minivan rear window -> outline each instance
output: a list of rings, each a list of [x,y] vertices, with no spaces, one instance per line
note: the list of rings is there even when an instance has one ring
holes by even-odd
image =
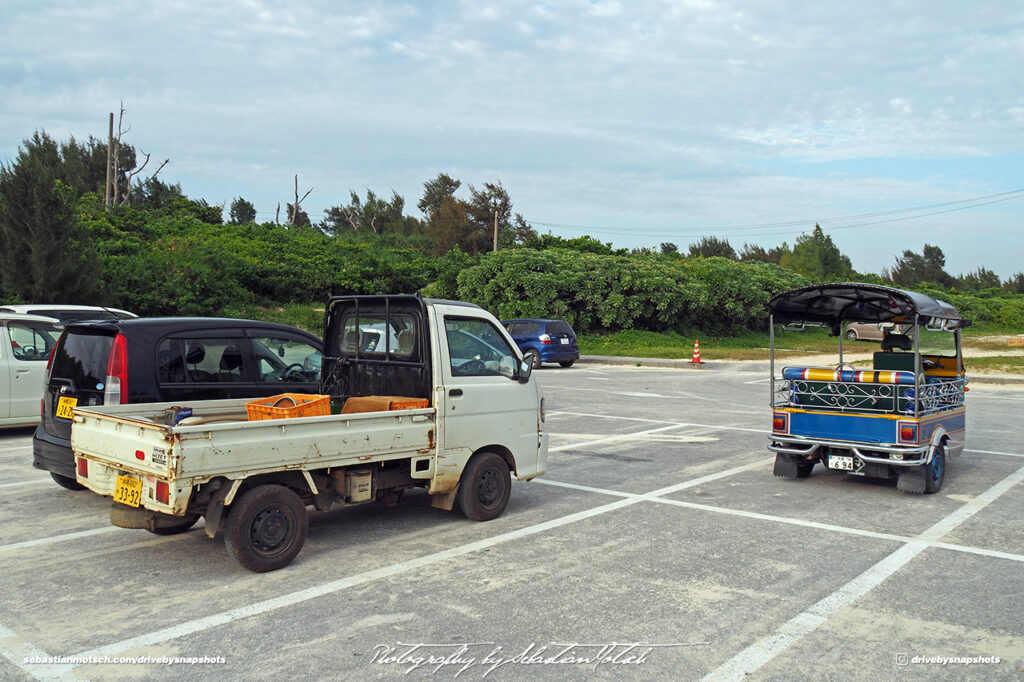
[[[540,333],[541,325],[536,322],[513,322],[509,324],[508,329],[509,333],[513,336],[519,336]]]
[[[51,377],[71,380],[78,390],[101,390],[105,382],[109,359],[114,337],[106,334],[85,334],[68,331],[54,353]]]

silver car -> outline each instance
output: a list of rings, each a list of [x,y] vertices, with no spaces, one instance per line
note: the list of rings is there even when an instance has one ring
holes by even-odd
[[[47,361],[59,335],[58,320],[45,316],[0,312],[0,426],[22,426],[37,424],[40,418],[40,400],[42,396]]]
[[[881,341],[887,333],[892,334],[905,334],[911,327],[911,325],[901,325],[889,323],[859,323],[855,322],[848,324],[845,333],[845,339],[853,340]]]

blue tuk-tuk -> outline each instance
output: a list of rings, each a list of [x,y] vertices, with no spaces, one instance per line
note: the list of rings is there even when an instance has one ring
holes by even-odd
[[[866,477],[897,478],[897,488],[908,493],[937,493],[943,484],[947,462],[962,452],[965,440],[965,394],[967,381],[962,357],[961,330],[971,324],[951,304],[914,292],[873,284],[839,283],[804,287],[776,294],[769,302],[772,427],[768,449],[776,454],[774,476],[784,478],[808,477],[818,461],[827,468]],[[823,367],[784,366],[776,376],[775,324],[791,330],[824,325],[838,340],[838,365]],[[859,368],[844,360],[843,325],[852,322],[878,324],[883,336],[878,349],[871,353],[871,367]]]

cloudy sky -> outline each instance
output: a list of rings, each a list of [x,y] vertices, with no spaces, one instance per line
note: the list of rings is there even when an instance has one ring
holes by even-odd
[[[326,207],[347,202],[350,190],[405,196],[407,213],[416,216],[424,182],[443,171],[470,185],[501,181],[519,212],[541,231],[568,237],[587,234],[619,246],[688,245],[706,234],[771,247],[821,225],[861,271],[878,272],[904,250],[940,245],[952,275],[986,266],[1004,278],[1024,269],[1024,7],[1018,0],[825,3],[747,0],[420,2],[219,0],[171,2],[0,0],[0,160],[9,161],[23,140],[40,128],[58,139],[106,136],[108,114],[125,104],[129,144],[170,162],[160,177],[216,205],[241,196],[255,203],[260,220],[273,220],[276,205],[291,200],[296,172],[301,192],[314,188],[303,206],[316,221]]]

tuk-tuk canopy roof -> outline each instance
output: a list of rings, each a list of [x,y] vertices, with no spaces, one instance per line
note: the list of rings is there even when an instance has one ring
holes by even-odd
[[[859,283],[832,283],[804,287],[782,292],[773,296],[767,306],[776,323],[816,323],[834,326],[846,321],[865,322],[930,323],[933,318],[936,322],[947,321],[946,328],[962,328],[970,325],[970,320],[963,319],[955,307],[948,303],[920,293],[879,285]]]

